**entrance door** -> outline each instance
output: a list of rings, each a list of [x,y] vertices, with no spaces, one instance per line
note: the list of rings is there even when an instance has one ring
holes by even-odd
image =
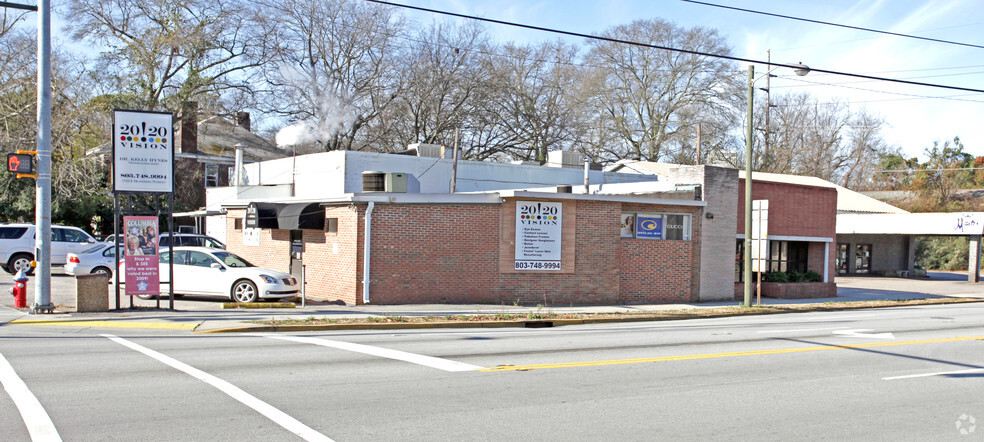
[[[304,247],[302,230],[290,230],[290,274],[300,283],[302,283],[301,272],[302,274],[303,258],[303,251]]]
[[[838,243],[837,247],[836,260],[836,266],[838,274],[845,274],[849,273],[849,243]]]
[[[871,267],[871,262],[872,244],[857,244],[855,252],[855,273],[864,274],[870,273]]]

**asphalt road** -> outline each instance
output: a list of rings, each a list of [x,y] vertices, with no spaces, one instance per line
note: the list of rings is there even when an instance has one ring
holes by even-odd
[[[647,323],[626,323],[546,329],[476,329],[250,335],[194,335],[173,332],[13,324],[0,327],[0,376],[7,393],[0,395],[0,432],[6,440],[30,440],[29,427],[68,440],[390,440],[916,440],[982,440],[984,429],[976,427],[984,409],[984,304],[965,304]],[[33,397],[37,407],[20,419],[18,409],[29,409]]]

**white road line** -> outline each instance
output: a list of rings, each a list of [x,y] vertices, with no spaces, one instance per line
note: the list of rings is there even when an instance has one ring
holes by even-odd
[[[758,331],[756,332],[762,334],[779,333],[785,333],[802,332],[815,331],[819,331],[836,330],[842,327],[829,327],[827,328],[815,328],[803,329],[781,330],[772,330]]]
[[[473,371],[483,368],[478,366],[439,358],[377,347],[359,344],[308,337],[261,334],[254,334],[264,337],[317,345],[371,355],[390,359],[399,360],[446,371],[451,372]]]
[[[984,369],[967,369],[969,370],[952,371],[940,372],[928,373],[912,375],[889,377],[881,378],[884,380],[891,380],[904,379],[936,376],[956,374],[977,373],[984,373]]]
[[[113,335],[103,334],[103,336],[117,343],[146,355],[202,381],[212,386],[258,412],[289,431],[308,441],[322,441],[329,442],[333,440],[316,431],[290,416],[228,382],[219,378],[197,369],[168,356]]]
[[[33,441],[61,441],[60,436],[46,411],[6,359],[0,353],[0,381],[18,409]]]

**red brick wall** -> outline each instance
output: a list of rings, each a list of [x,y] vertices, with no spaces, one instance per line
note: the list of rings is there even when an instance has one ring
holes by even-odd
[[[498,224],[500,207],[496,205],[391,205],[376,205],[372,217],[370,302],[376,304],[423,303],[477,303],[498,302],[498,230],[494,227]]]
[[[754,200],[769,200],[769,219],[768,232],[770,236],[805,236],[834,238],[836,230],[836,207],[837,189],[760,181],[754,180],[752,190]],[[739,196],[737,233],[744,233],[745,186],[744,179],[739,179]]]
[[[621,238],[619,254],[620,272],[620,292],[619,303],[626,304],[684,302],[696,301],[699,293],[699,280],[697,276],[700,267],[699,254],[694,251],[700,250],[700,210],[696,208],[687,208],[676,206],[656,206],[631,204],[624,204],[621,211],[633,212],[691,213],[691,241],[656,240]]]
[[[557,272],[513,270],[516,199],[507,199],[502,205],[406,204],[377,204],[373,211],[370,294],[372,304],[431,303],[542,303],[546,305],[681,302],[697,299],[699,262],[700,208],[632,204],[598,201],[563,201],[562,270]],[[338,218],[338,234],[312,230],[304,230],[308,298],[362,304],[363,245],[365,205],[326,208],[327,218]],[[619,227],[621,211],[691,213],[691,241],[620,239]],[[234,218],[243,216],[244,210],[230,210],[227,222],[228,248],[258,265],[284,271],[289,268],[289,231],[263,229],[260,248],[242,245],[242,230],[234,230]]]
[[[537,303],[546,305],[569,304],[611,304],[618,301],[619,289],[619,268],[617,258],[619,238],[620,204],[608,202],[563,201],[563,254],[561,271],[514,271],[515,247],[516,199],[507,199],[502,206],[501,229],[502,233],[501,302]],[[524,197],[524,201],[532,200]]]

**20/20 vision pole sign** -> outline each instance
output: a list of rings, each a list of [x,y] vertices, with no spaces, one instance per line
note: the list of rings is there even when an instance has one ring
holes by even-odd
[[[115,110],[113,120],[113,174],[114,192],[173,193],[174,142],[173,137],[173,113]]]

